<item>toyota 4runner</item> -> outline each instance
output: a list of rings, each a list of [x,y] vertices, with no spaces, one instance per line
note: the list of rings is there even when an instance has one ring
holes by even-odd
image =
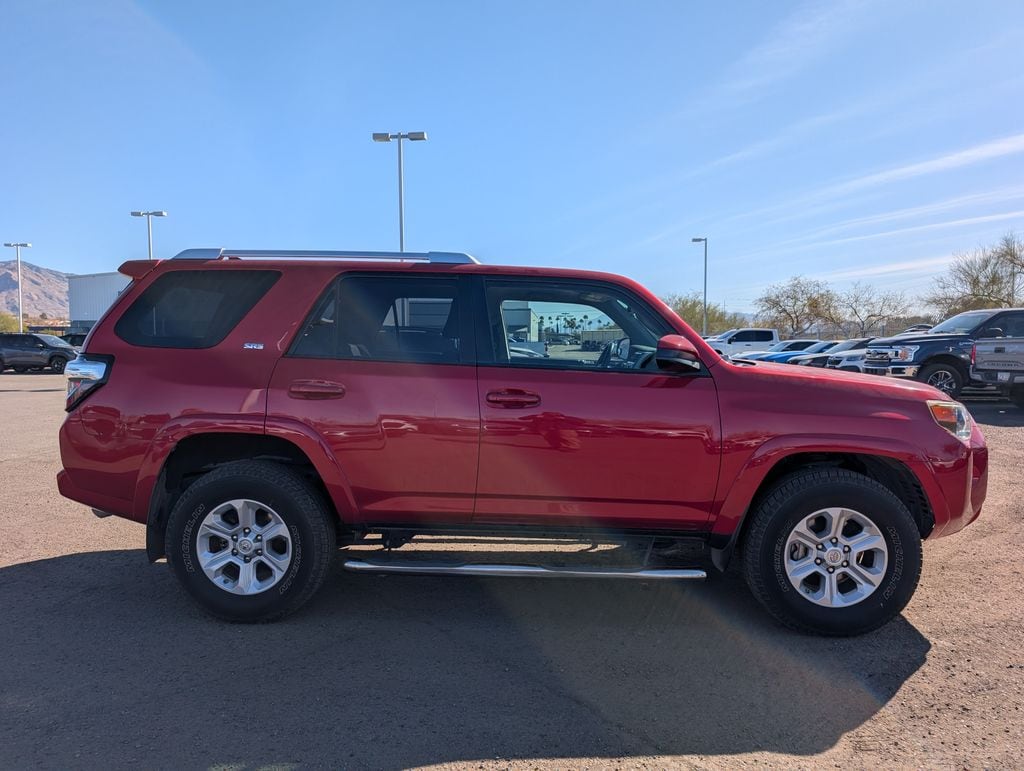
[[[987,453],[983,437],[964,407],[929,385],[817,369],[725,361],[655,296],[631,280],[595,272],[482,265],[462,253],[271,252],[195,249],[163,262],[130,261],[120,271],[134,279],[92,331],[80,357],[67,366],[67,417],[60,431],[60,492],[103,515],[113,514],[145,524],[148,559],[166,558],[186,590],[207,610],[227,620],[258,621],[279,618],[303,605],[324,582],[333,556],[344,549],[346,569],[364,572],[665,579],[704,578],[709,565],[721,571],[737,553],[751,591],[777,619],[800,630],[851,635],[877,627],[899,613],[915,590],[922,565],[922,540],[955,533],[978,517],[986,493]],[[445,554],[396,558],[397,546],[436,538],[565,540],[620,545],[633,561],[602,565],[454,560]],[[602,345],[550,344],[546,356],[529,356],[507,341],[545,342],[552,318],[579,318]]]

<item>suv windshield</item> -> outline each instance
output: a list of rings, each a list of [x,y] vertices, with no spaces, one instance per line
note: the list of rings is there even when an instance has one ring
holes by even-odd
[[[66,348],[71,347],[67,342],[53,335],[47,334],[38,334],[34,336],[53,347],[57,347]]]
[[[858,339],[853,339],[844,341],[838,344],[830,350],[831,353],[835,353],[860,348],[868,344],[872,338],[862,338]]]
[[[993,316],[995,312],[988,310],[981,311],[970,311],[959,314],[933,327],[923,334],[961,334],[969,332]]]

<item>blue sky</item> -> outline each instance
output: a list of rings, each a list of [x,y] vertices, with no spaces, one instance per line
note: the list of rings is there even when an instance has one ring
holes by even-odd
[[[0,6],[2,30],[0,238],[34,242],[26,260],[70,272],[98,272],[145,255],[145,222],[127,216],[132,208],[163,208],[171,215],[154,223],[158,257],[189,247],[397,249],[395,147],[371,143],[372,131],[426,130],[430,141],[406,146],[407,249],[468,250],[487,262],[592,268],[625,273],[664,295],[701,286],[701,253],[691,236],[709,237],[709,296],[735,310],[748,310],[765,285],[799,274],[830,280],[838,289],[856,279],[917,294],[956,252],[989,243],[1011,229],[1024,233],[1024,4],[1014,0],[973,3],[834,0],[827,2],[412,2],[408,3],[5,0]]]

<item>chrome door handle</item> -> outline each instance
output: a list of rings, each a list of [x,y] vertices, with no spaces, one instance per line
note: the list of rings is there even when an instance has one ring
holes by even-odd
[[[343,397],[346,392],[345,385],[336,382],[323,380],[295,380],[289,385],[288,393],[291,398],[312,399],[333,399]]]
[[[496,407],[518,409],[537,406],[541,403],[541,398],[539,394],[519,389],[504,389],[500,390],[488,392],[486,396],[486,400],[489,405]]]

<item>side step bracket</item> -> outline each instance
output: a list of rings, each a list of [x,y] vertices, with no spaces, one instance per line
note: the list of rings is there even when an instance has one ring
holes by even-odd
[[[703,569],[681,568],[653,568],[631,569],[599,568],[568,568],[488,563],[452,563],[413,561],[389,561],[374,562],[356,559],[348,559],[343,564],[345,570],[360,573],[374,573],[511,577],[562,577],[585,578],[611,578],[649,580],[704,580],[707,574]]]

